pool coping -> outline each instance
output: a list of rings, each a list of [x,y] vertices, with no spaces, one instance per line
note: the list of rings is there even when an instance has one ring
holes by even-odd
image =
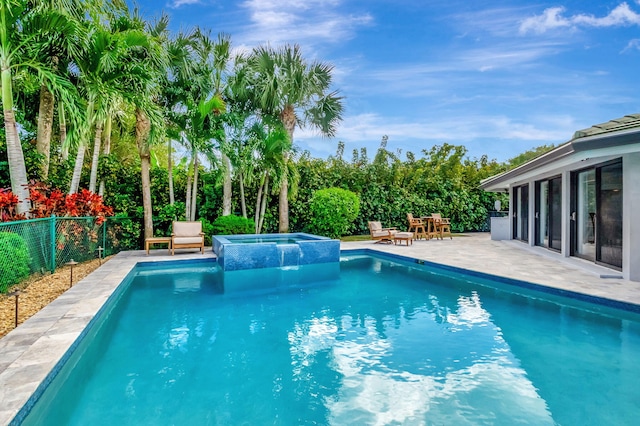
[[[165,250],[156,251],[146,257],[144,250],[121,252],[75,285],[36,314],[0,340],[0,424],[18,424],[23,416],[28,414],[29,406],[37,400],[38,390],[44,388],[52,376],[50,373],[60,366],[72,347],[78,344],[82,335],[88,331],[88,326],[131,273],[136,265],[147,265],[177,263],[188,261],[217,261],[213,252],[209,247],[203,255],[199,253],[179,253],[175,256],[157,254]],[[350,247],[343,245],[340,251],[341,255],[356,255],[361,254],[427,266],[436,270],[460,273],[470,276],[494,280],[500,283],[597,304],[629,312],[640,313],[640,304],[621,301],[507,277],[503,277],[462,267],[420,259],[416,257],[381,251],[374,248]]]

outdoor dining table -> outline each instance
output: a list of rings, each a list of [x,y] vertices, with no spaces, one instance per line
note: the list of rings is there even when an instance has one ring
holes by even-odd
[[[433,237],[437,237],[438,234],[436,230],[434,219],[432,216],[424,216],[420,218],[424,221],[426,231],[427,239],[432,239]]]

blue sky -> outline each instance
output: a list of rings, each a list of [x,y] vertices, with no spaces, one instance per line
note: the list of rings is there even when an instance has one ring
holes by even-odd
[[[574,131],[640,111],[640,0],[575,0],[541,1],[495,0],[488,2],[461,0],[379,0],[359,1],[337,0],[139,0],[137,4],[143,16],[153,19],[163,11],[170,16],[172,31],[185,30],[197,25],[212,31],[230,34],[234,48],[241,51],[266,43],[276,46],[288,43],[299,43],[306,58],[334,64],[334,84],[344,98],[344,118],[334,139],[322,138],[310,129],[296,130],[294,144],[318,158],[334,154],[339,140],[345,141],[347,160],[354,148],[366,147],[372,157],[383,135],[389,135],[388,149],[419,152],[445,142],[466,146],[470,157],[488,156],[503,161],[529,149],[545,144],[559,144],[570,139]]]

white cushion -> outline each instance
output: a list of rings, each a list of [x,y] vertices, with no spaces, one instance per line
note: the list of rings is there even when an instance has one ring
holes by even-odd
[[[198,244],[202,242],[203,241],[203,237],[174,237],[173,239],[173,243],[176,244]]]

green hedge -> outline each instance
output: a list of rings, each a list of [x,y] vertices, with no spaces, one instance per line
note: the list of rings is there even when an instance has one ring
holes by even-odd
[[[308,231],[312,233],[334,238],[338,238],[348,233],[360,210],[360,201],[358,196],[351,191],[340,188],[330,188],[319,190],[314,192],[309,205],[310,215],[310,221],[308,225]]]
[[[214,235],[224,235],[247,234],[251,234],[255,232],[255,225],[253,220],[245,218],[241,216],[228,215],[230,216],[219,216],[211,225]]]
[[[23,238],[17,234],[8,232],[0,232],[0,293],[6,293],[11,286],[20,282],[29,276],[30,270],[29,264],[30,258],[27,246]]]

